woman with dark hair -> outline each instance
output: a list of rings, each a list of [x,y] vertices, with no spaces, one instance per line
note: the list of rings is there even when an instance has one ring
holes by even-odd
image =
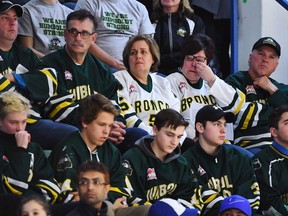
[[[137,127],[146,130],[151,135],[153,134],[152,125],[154,125],[154,119],[156,114],[161,110],[171,108],[180,111],[180,101],[176,98],[172,92],[170,84],[168,80],[154,72],[157,71],[160,59],[159,49],[157,44],[152,37],[143,35],[138,35],[129,40],[123,52],[123,62],[127,70],[118,71],[114,74],[116,78],[121,84],[124,87],[119,91],[121,110],[125,112],[124,116],[127,123],[127,127]]]
[[[152,22],[155,26],[155,32],[154,37],[160,49],[161,59],[161,63],[158,71],[166,75],[176,71],[181,65],[181,53],[180,53],[184,40],[192,34],[199,33],[205,33],[205,26],[201,18],[194,14],[191,8],[188,0],[154,0],[154,8],[152,16]]]
[[[182,66],[179,71],[172,74],[166,77],[170,82],[173,92],[181,101],[181,113],[190,124],[186,130],[188,137],[193,139],[195,136],[195,116],[198,110],[203,106],[209,104],[220,106],[224,111],[230,111],[237,114],[241,105],[245,100],[245,95],[237,89],[235,89],[216,76],[208,65],[213,57],[215,48],[214,44],[211,38],[202,34],[195,34],[187,38],[184,43],[181,52]],[[233,140],[232,127],[229,140]]]

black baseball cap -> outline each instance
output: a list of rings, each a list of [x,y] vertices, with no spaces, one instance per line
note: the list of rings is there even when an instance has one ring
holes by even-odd
[[[12,8],[15,8],[16,13],[18,17],[21,17],[23,14],[23,10],[21,5],[12,3],[11,1],[1,0],[0,1],[0,13],[3,13],[7,11]]]
[[[271,37],[262,37],[264,38],[260,38],[253,46],[252,51],[255,49],[256,49],[263,46],[269,46],[273,48],[278,56],[279,58],[281,54],[281,48],[279,44],[278,44],[276,40],[275,40]]]
[[[227,123],[231,123],[234,122],[235,116],[232,112],[225,112],[219,107],[215,105],[206,105],[199,110],[196,115],[195,126],[197,122],[198,122],[202,123],[206,121],[213,121],[211,122],[217,121],[223,117],[224,117]]]

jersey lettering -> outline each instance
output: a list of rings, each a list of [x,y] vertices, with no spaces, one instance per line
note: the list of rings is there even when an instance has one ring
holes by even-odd
[[[210,104],[215,105],[216,103],[215,97],[211,95],[196,95],[196,96],[184,98],[181,101],[181,112],[182,112],[190,108],[193,101],[201,104]]]
[[[70,89],[68,91],[73,94],[73,99],[74,101],[78,101],[85,98],[90,95],[90,86],[88,85],[83,85],[81,86],[77,86],[76,88]]]
[[[227,175],[222,176],[220,179],[218,179],[213,177],[209,179],[208,184],[209,188],[217,190],[219,192],[223,191],[223,194],[225,191],[225,195],[226,194],[228,190],[226,191],[222,189],[229,189],[233,188],[233,185],[229,183],[229,179]]]
[[[151,110],[158,111],[169,108],[169,104],[162,101],[149,100],[146,100],[142,101],[136,101],[135,100],[134,107],[136,113],[140,113],[144,111],[146,112]]]
[[[170,194],[176,189],[177,185],[178,184],[171,183],[167,185],[167,184],[158,185],[154,187],[153,187],[147,191],[147,200],[157,200],[166,195],[166,194]]]

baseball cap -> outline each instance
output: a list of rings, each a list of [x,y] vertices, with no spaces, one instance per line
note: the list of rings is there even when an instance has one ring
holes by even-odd
[[[220,209],[220,214],[229,209],[233,209],[231,208],[237,209],[241,211],[247,215],[248,216],[252,216],[251,209],[249,201],[245,198],[241,196],[237,195],[233,195],[228,197],[227,197],[222,201]]]
[[[186,208],[176,200],[169,198],[164,198],[160,200],[159,200],[150,207],[149,211],[148,216],[196,216],[198,213],[198,209]]]
[[[233,113],[231,112],[225,112],[219,107],[215,105],[207,105],[203,107],[197,112],[196,117],[195,124],[198,122],[202,123],[205,121],[211,121],[213,122],[218,120],[224,117],[227,123],[231,123],[234,122],[235,117]]]
[[[16,13],[18,17],[21,17],[23,15],[23,11],[22,6],[18,4],[14,4],[10,1],[2,0],[0,0],[0,13],[3,13],[7,11],[12,8],[15,8]]]
[[[276,40],[275,40],[271,37],[262,37],[264,38],[260,38],[253,46],[252,50],[256,49],[263,46],[269,46],[273,48],[278,56],[278,58],[281,54],[281,48],[279,44],[278,44]]]

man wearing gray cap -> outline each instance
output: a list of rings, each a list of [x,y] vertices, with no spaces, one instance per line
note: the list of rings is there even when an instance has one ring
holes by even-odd
[[[278,82],[269,76],[274,72],[278,65],[281,52],[281,48],[277,41],[271,37],[262,37],[253,46],[252,51],[248,58],[249,67],[248,71],[240,71],[229,76],[225,81],[232,86],[237,88],[245,94],[246,98],[246,102],[239,111],[237,120],[234,126],[235,137],[234,144],[241,146],[249,150],[253,153],[255,153],[267,145],[271,144],[272,140],[268,124],[268,118],[271,112],[272,108],[278,107],[284,104],[288,104],[288,86]]]
[[[21,17],[23,13],[22,7],[9,1],[0,0],[0,93],[7,91],[17,91],[29,99],[32,105],[32,110],[27,121],[27,130],[31,135],[32,140],[38,143],[43,147],[51,150],[56,143],[65,136],[77,130],[75,127],[68,125],[57,123],[50,120],[41,119],[40,111],[41,105],[47,101],[52,96],[53,96],[58,85],[55,68],[54,69],[46,65],[29,49],[24,48],[15,42],[18,32],[18,17]]]

